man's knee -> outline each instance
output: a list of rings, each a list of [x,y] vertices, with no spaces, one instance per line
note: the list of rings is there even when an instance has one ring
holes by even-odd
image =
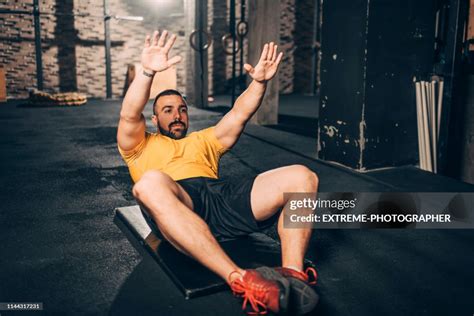
[[[133,195],[136,199],[140,200],[150,194],[156,195],[164,193],[168,191],[167,189],[171,188],[174,182],[168,175],[160,171],[156,170],[152,170],[145,173],[140,179],[133,187]]]
[[[313,192],[317,191],[319,180],[317,174],[305,166],[303,165],[290,165],[291,171],[291,179],[292,179],[291,183],[292,189],[298,192]]]

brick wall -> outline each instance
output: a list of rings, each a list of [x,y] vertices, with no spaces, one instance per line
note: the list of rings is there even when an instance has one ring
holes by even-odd
[[[41,12],[50,12],[50,15],[41,15],[41,25],[43,60],[44,89],[51,92],[77,90],[93,97],[105,97],[105,66],[103,8],[102,1],[82,0],[41,0],[40,7]],[[168,8],[163,7],[159,8],[154,1],[148,0],[141,1],[109,0],[109,12],[113,15],[144,16],[144,22],[110,20],[112,47],[112,77],[113,97],[122,96],[128,64],[138,62],[145,34],[155,29],[167,29],[179,36],[172,54],[178,54],[186,59],[186,50],[190,48],[184,30],[183,4],[178,1],[168,3]],[[9,15],[1,14],[0,19],[0,64],[6,69],[8,98],[21,98],[27,96],[27,89],[36,87],[36,73],[33,18],[31,15]],[[280,0],[281,15],[280,38],[280,47],[285,55],[280,71],[280,81],[281,93],[289,93],[306,89],[303,83],[311,78],[306,67],[295,69],[294,65],[298,60],[308,61],[307,51],[295,44],[303,42],[310,36],[301,30],[312,30],[312,25],[301,25],[300,20],[306,24],[313,21],[305,15],[312,15],[311,10],[295,6],[297,0]],[[209,66],[209,94],[227,93],[231,74],[232,57],[223,54],[223,49],[220,39],[228,31],[229,9],[229,1],[215,0],[208,0],[208,29],[212,31],[214,42],[208,52]],[[12,1],[0,0],[0,9],[18,9],[32,11],[32,1],[16,0]],[[186,72],[184,59],[177,67],[178,81],[178,88],[185,93]],[[240,21],[240,1],[237,0],[236,17]],[[71,13],[88,13],[89,16],[70,16]],[[237,54],[237,75],[239,74],[240,54]],[[248,53],[244,48],[244,62]],[[301,31],[295,34],[295,27]],[[294,55],[301,51],[302,56]]]
[[[296,65],[294,69],[293,92],[298,93],[311,93],[313,89],[311,85],[311,81],[313,62],[313,40],[314,34],[313,30],[314,26],[314,9],[315,1],[295,1],[295,19],[293,36],[294,44],[294,65]]]
[[[32,86],[36,85],[36,77],[35,54],[33,24],[33,16],[14,16],[3,14],[0,17],[0,65],[6,70],[7,92],[7,97],[26,95],[26,87]],[[32,5],[27,3],[15,3],[18,10],[32,10]],[[5,9],[11,7],[10,2],[6,0],[0,1],[0,8]]]
[[[41,33],[42,37],[44,90],[51,92],[77,90],[93,97],[105,97],[105,59],[103,10],[102,1],[83,0],[79,1],[67,0],[63,1],[43,0],[40,4],[40,10],[45,13],[50,11],[51,15],[41,14]],[[145,34],[157,29],[167,29],[177,34],[178,38],[172,54],[179,54],[185,59],[184,48],[187,43],[184,37],[184,15],[176,10],[172,15],[157,11],[152,1],[136,2],[121,0],[109,0],[109,11],[111,15],[134,16],[144,16],[144,22],[110,20],[111,33],[112,79],[113,96],[118,98],[122,95],[125,82],[125,77],[128,64],[138,62]],[[29,15],[0,15],[0,25],[2,29],[0,48],[0,63],[7,71],[7,88],[9,97],[22,98],[27,96],[27,89],[36,87],[36,72],[33,17]],[[1,1],[0,8],[8,9],[32,10],[32,1]],[[178,88],[184,90],[185,72],[182,61],[178,66]],[[71,13],[88,13],[90,16],[70,16]]]

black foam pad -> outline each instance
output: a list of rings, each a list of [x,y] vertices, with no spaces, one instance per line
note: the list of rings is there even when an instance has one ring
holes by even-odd
[[[150,255],[161,267],[182,292],[186,298],[190,298],[210,294],[227,288],[225,281],[193,259],[179,252],[167,241],[158,239],[145,220],[138,206],[116,208],[114,221],[124,233],[135,248],[143,255]],[[260,266],[281,266],[281,259],[280,244],[266,235],[259,233],[254,233],[246,237],[220,242],[227,255],[241,268],[256,268]],[[311,261],[305,263],[311,265]]]

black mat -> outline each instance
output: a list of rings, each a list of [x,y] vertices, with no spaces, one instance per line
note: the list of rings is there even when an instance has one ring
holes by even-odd
[[[218,276],[194,260],[178,251],[166,241],[158,239],[146,222],[138,206],[116,208],[114,221],[127,237],[134,247],[144,256],[151,256],[166,273],[186,298],[197,297],[213,293],[227,288],[226,283]],[[245,269],[263,266],[281,266],[280,246],[278,242],[264,234],[254,233],[247,237],[220,242],[224,250],[237,265]],[[306,260],[306,265],[313,265],[310,261]]]

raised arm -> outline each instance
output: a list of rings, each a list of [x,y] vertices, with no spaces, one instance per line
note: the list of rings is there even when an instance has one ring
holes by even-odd
[[[141,64],[143,69],[137,73],[124,98],[120,114],[120,120],[118,125],[117,140],[119,147],[124,150],[130,150],[134,148],[144,139],[146,127],[145,119],[142,113],[149,98],[151,86],[154,74],[165,70],[182,60],[180,56],[176,56],[168,60],[168,54],[176,39],[174,34],[167,40],[167,31],[163,31],[160,37],[158,31],[155,31],[152,36],[146,36],[145,42],[141,57]]]
[[[277,46],[272,42],[264,45],[262,53],[257,65],[253,67],[249,64],[245,64],[244,67],[253,80],[249,86],[239,97],[236,101],[233,107],[218,123],[215,128],[215,133],[217,138],[224,147],[231,148],[238,140],[245,126],[248,121],[258,109],[261,103],[266,90],[267,82],[275,76],[284,53],[277,53]]]

